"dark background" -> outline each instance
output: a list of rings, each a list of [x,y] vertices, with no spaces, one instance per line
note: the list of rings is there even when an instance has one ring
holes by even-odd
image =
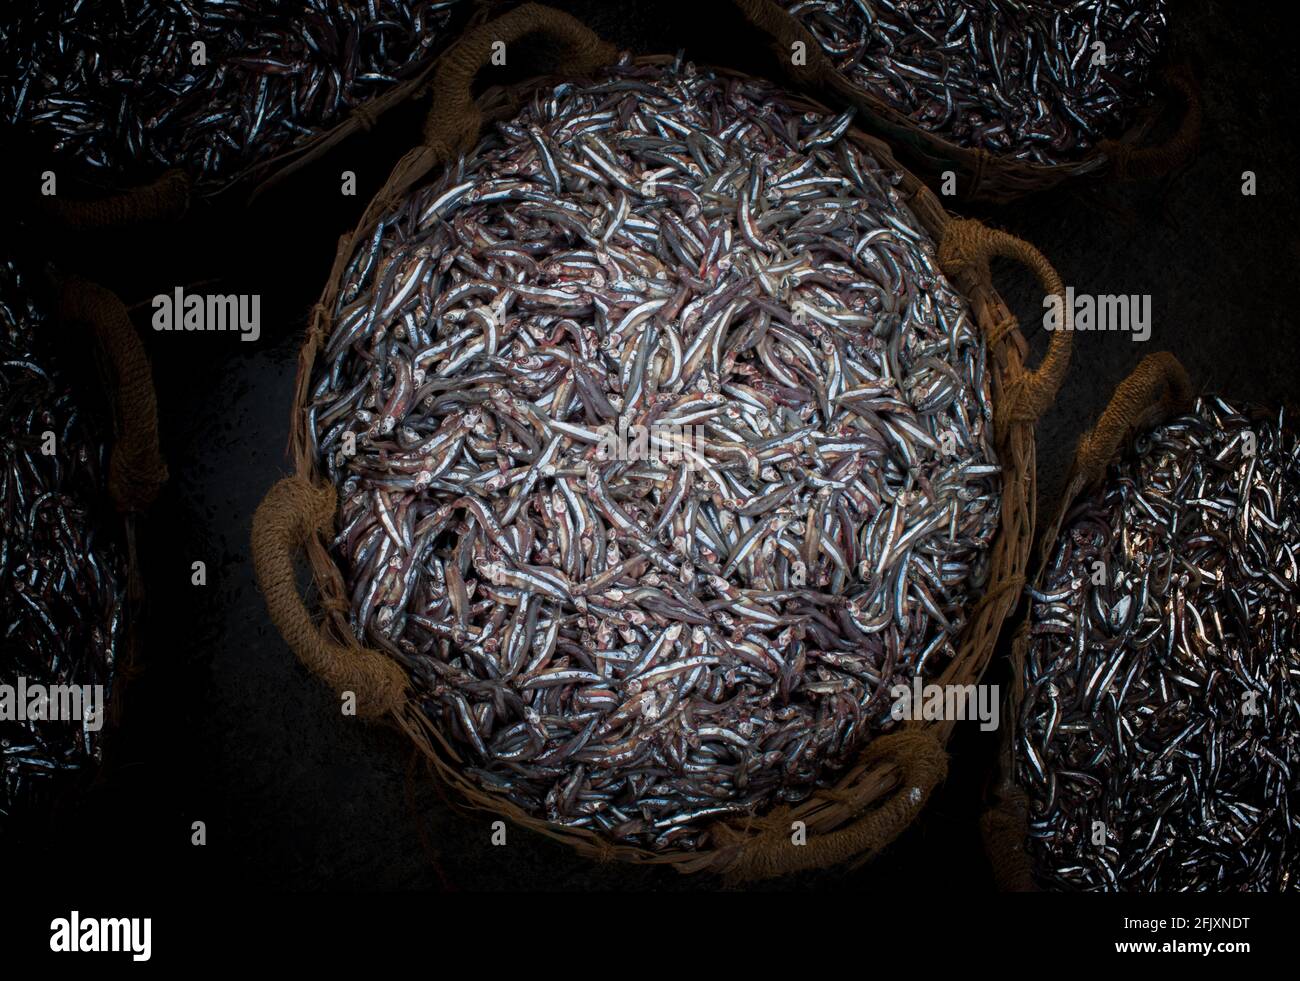
[[[148,604],[141,661],[105,771],[85,797],[20,838],[6,861],[10,873],[82,872],[93,882],[148,890],[165,884],[221,897],[251,890],[497,889],[672,890],[715,888],[717,883],[664,869],[592,864],[556,842],[512,826],[504,849],[488,846],[490,815],[457,810],[441,796],[400,734],[340,716],[337,698],[303,669],[271,626],[252,574],[248,536],[253,512],[269,485],[292,470],[285,452],[296,359],[308,312],[326,281],[339,235],[350,229],[399,156],[417,140],[424,103],[403,107],[249,209],[238,202],[195,203],[182,225],[71,240],[39,225],[23,229],[31,248],[114,288],[130,307],[152,358],[170,481],[139,530]],[[1069,378],[1055,407],[1039,425],[1040,511],[1051,511],[1078,435],[1092,424],[1117,384],[1147,352],[1168,348],[1181,358],[1198,387],[1268,404],[1293,396],[1297,215],[1295,14],[1266,5],[1196,1],[1175,5],[1175,37],[1200,74],[1205,115],[1201,153],[1170,180],[1052,192],[995,210],[953,205],[1037,244],[1079,293],[1151,293],[1155,327],[1144,345],[1123,334],[1077,334]],[[805,874],[756,888],[991,891],[994,885],[976,825],[998,740],[963,722],[952,739],[950,774],[919,821],[883,855],[861,870]],[[721,0],[556,0],[606,37],[641,54],[684,49],[690,57],[771,75],[767,53]],[[262,294],[262,338],[247,344],[233,336],[152,332],[148,323],[150,297],[181,284],[205,292]],[[1039,289],[1021,269],[995,264],[997,286],[1027,326],[1042,322]],[[338,174],[348,168],[358,174],[358,196],[340,197]],[[190,846],[191,822],[206,821],[208,845]],[[190,585],[192,561],[208,563],[208,585]],[[1241,195],[1243,170],[1258,175],[1258,196]],[[1025,330],[1036,353],[1046,345],[1041,327]],[[528,69],[512,56],[511,73]]]

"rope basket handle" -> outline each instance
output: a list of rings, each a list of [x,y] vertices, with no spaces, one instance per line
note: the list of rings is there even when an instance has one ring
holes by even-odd
[[[483,120],[473,96],[472,84],[479,71],[491,61],[494,42],[512,43],[531,34],[540,34],[558,41],[564,50],[565,70],[577,75],[616,61],[619,49],[605,41],[572,16],[540,4],[526,3],[491,21],[470,29],[445,52],[428,86],[434,98],[425,121],[421,144],[408,151],[396,164],[387,181],[364,213],[357,229],[372,227],[386,211],[394,207],[402,194],[434,168],[473,148]],[[340,276],[346,257],[340,254],[336,259],[332,283]]]
[[[926,728],[907,728],[873,739],[863,754],[865,766],[892,765],[900,774],[899,783],[882,803],[845,827],[825,833],[809,834],[806,843],[796,847],[791,841],[791,810],[783,807],[753,823],[760,833],[746,835],[743,829],[720,828],[723,844],[733,849],[733,854],[721,871],[732,881],[747,881],[798,872],[832,867],[851,861],[855,867],[892,843],[915,819],[947,772],[947,755],[934,734]]]
[[[1156,177],[1172,172],[1191,158],[1199,144],[1202,122],[1202,107],[1198,87],[1190,68],[1185,62],[1165,69],[1164,77],[1170,88],[1182,97],[1183,109],[1177,129],[1164,142],[1145,147],[1136,147],[1118,140],[1110,139],[1101,141],[1097,147],[1110,161],[1112,174],[1119,180],[1140,179]]]
[[[111,452],[107,484],[110,495],[120,512],[143,511],[153,502],[168,475],[159,447],[157,404],[150,363],[123,302],[110,290],[75,276],[71,276],[61,281],[56,309],[58,320],[65,324],[82,324],[89,328],[107,357],[115,376],[116,400],[121,430]]]
[[[402,669],[386,655],[371,649],[340,644],[329,638],[311,617],[298,590],[294,564],[295,551],[304,546],[315,532],[332,530],[336,505],[335,491],[327,485],[316,487],[297,476],[280,480],[270,490],[253,515],[252,550],[255,575],[273,623],[300,661],[338,693],[355,692],[358,717],[375,718],[400,711],[405,704],[406,676]]]
[[[1038,543],[1040,561],[1045,560],[1056,539],[1065,516],[1072,503],[1085,488],[1101,481],[1112,458],[1135,430],[1150,422],[1153,416],[1165,415],[1187,406],[1193,399],[1193,388],[1183,365],[1170,352],[1154,352],[1143,359],[1127,378],[1119,384],[1097,423],[1080,438],[1064,493],[1052,521],[1045,528]]]
[[[1034,892],[1039,891],[1033,876],[1033,867],[1025,845],[1028,834],[1028,802],[1024,793],[1017,788],[1011,787],[1000,790],[996,803],[985,811],[980,820],[981,835],[992,870],[994,881],[999,892]]]
[[[779,6],[772,0],[731,0],[748,22],[770,38],[770,47],[778,61],[788,70],[802,77],[802,81],[823,85],[833,83],[838,75],[833,63],[823,50],[820,44],[798,19]],[[793,63],[791,50],[796,41],[804,46],[805,63],[801,66]]]
[[[56,196],[44,199],[42,205],[48,216],[67,228],[84,231],[124,227],[151,221],[180,219],[189,206],[191,183],[189,177],[181,170],[171,169],[150,183],[96,200],[86,201],[66,201]]]
[[[939,247],[939,262],[945,273],[956,275],[970,268],[985,282],[991,282],[990,259],[995,256],[1015,259],[1033,272],[1047,295],[1060,297],[1066,322],[1053,332],[1046,354],[1037,368],[1008,379],[1002,401],[996,410],[1000,421],[1035,423],[1054,401],[1066,375],[1070,359],[1073,335],[1073,314],[1064,303],[1065,290],[1059,274],[1039,250],[1025,241],[1004,231],[990,228],[973,219],[953,219],[946,224]],[[1013,317],[990,328],[989,344],[996,345],[1019,325]]]
[[[470,149],[477,138],[481,124],[481,114],[472,94],[472,85],[479,71],[490,63],[495,43],[502,42],[508,45],[532,34],[541,34],[559,43],[562,48],[566,73],[579,75],[614,62],[618,55],[617,47],[607,42],[569,14],[535,3],[525,3],[494,20],[474,28],[448,49],[430,85],[433,101],[424,128],[425,145],[443,152],[446,159]]]
[[[1121,382],[1095,426],[1080,438],[1073,465],[1073,473],[1080,484],[1066,497],[1073,497],[1081,487],[1101,480],[1112,458],[1129,435],[1145,421],[1153,411],[1168,412],[1187,405],[1193,399],[1193,389],[1185,369],[1175,356],[1168,352],[1156,352],[1146,356],[1128,377]]]

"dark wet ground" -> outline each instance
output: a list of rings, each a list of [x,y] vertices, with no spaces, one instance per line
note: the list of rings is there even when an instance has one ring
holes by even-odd
[[[693,889],[710,885],[666,870],[593,865],[548,839],[512,827],[506,848],[488,846],[489,816],[454,811],[426,778],[407,775],[413,755],[403,737],[339,716],[336,698],[302,669],[270,624],[252,576],[248,541],[252,513],[268,486],[291,469],[284,450],[297,351],[308,310],[325,281],[339,234],[348,229],[419,128],[419,109],[396,112],[247,215],[232,206],[196,208],[181,229],[92,242],[69,254],[66,240],[47,243],[133,303],[154,363],[170,482],[142,528],[142,558],[151,600],[142,667],[105,777],[84,802],[23,844],[18,861],[41,869],[81,867],[88,855],[108,855],[98,875],[139,886],[163,879],[219,895],[243,890],[484,889]],[[1201,71],[1205,112],[1203,149],[1196,161],[1169,181],[1049,194],[980,215],[1036,244],[1080,293],[1151,293],[1155,330],[1145,345],[1120,334],[1078,334],[1066,389],[1038,429],[1043,507],[1054,501],[1077,436],[1096,419],[1117,383],[1149,352],[1166,348],[1181,357],[1196,385],[1267,403],[1290,397],[1297,358],[1295,291],[1298,150],[1293,126],[1297,63],[1283,44],[1296,33],[1265,5],[1195,2],[1185,3],[1178,35]],[[921,819],[886,854],[861,871],[809,874],[782,883],[790,889],[989,890],[993,884],[977,831],[982,783],[997,743],[964,724],[953,740],[950,775]],[[643,52],[671,50],[760,70],[763,53],[729,25],[723,4],[640,2],[560,2],[608,37]],[[214,279],[203,291],[261,293],[264,336],[254,345],[224,336],[148,332],[147,300],[158,292]],[[1027,324],[1041,319],[1040,294],[1027,275],[1009,265],[994,266],[1000,290]],[[361,184],[356,199],[338,196],[337,173],[354,169]],[[207,562],[208,585],[191,586],[191,562]],[[208,845],[189,844],[192,821],[206,822]],[[1242,172],[1257,174],[1258,195],[1241,195]],[[1034,350],[1044,348],[1043,330],[1029,331]]]

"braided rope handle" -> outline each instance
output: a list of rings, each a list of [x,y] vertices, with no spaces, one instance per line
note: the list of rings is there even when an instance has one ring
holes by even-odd
[[[77,230],[94,230],[123,227],[151,221],[180,219],[189,206],[191,181],[183,171],[172,169],[150,183],[96,200],[86,201],[67,201],[57,196],[42,199],[42,207],[47,215],[60,225]]]
[[[980,820],[981,835],[997,889],[1001,892],[1039,892],[1033,877],[1032,863],[1024,844],[1028,835],[1028,802],[1024,793],[1017,788],[1009,788],[999,794],[994,805],[986,809]]]
[[[301,477],[289,477],[274,484],[253,515],[252,548],[255,576],[264,597],[272,621],[301,662],[339,694],[354,692],[358,717],[375,718],[400,712],[404,704],[407,679],[401,668],[386,655],[371,649],[340,644],[329,638],[313,620],[298,590],[294,561],[295,554],[316,532],[333,530],[336,502],[335,491],[327,485],[315,487]]]
[[[116,404],[121,430],[111,451],[107,487],[116,506],[121,512],[143,511],[153,502],[168,475],[159,447],[157,404],[150,363],[124,304],[112,291],[72,275],[61,282],[56,308],[57,319],[65,325],[80,324],[89,328],[107,357],[114,373]]]
[[[819,43],[800,21],[771,0],[731,0],[750,24],[772,39],[770,46],[779,63],[806,84],[825,85],[832,84],[839,74]],[[792,58],[794,43],[803,44],[804,65],[796,65]]]
[[[1033,272],[1047,295],[1060,297],[1064,313],[1064,323],[1053,332],[1047,352],[1038,367],[1008,381],[1003,397],[996,409],[1000,430],[1008,422],[1036,422],[1054,401],[1065,378],[1069,364],[1073,337],[1073,315],[1064,302],[1065,290],[1060,276],[1039,250],[1023,240],[1006,232],[988,227],[974,219],[953,219],[946,225],[939,247],[939,262],[945,273],[956,275],[970,268],[985,282],[991,281],[989,262],[994,256],[1015,259]],[[990,343],[997,343],[1015,324],[992,325]]]
[[[338,693],[355,693],[357,714],[367,720],[400,711],[406,701],[407,677],[390,657],[366,647],[348,646],[332,641],[316,624],[299,594],[293,556],[316,532],[333,530],[335,501],[333,486],[314,487],[301,477],[285,477],[270,489],[252,517],[252,566],[272,621],[301,663]]]
[[[1117,387],[1110,401],[1095,425],[1080,438],[1062,499],[1053,519],[1044,530],[1039,543],[1040,559],[1044,560],[1055,541],[1066,513],[1080,492],[1103,479],[1106,469],[1124,442],[1138,429],[1149,424],[1155,417],[1167,415],[1190,405],[1194,391],[1185,369],[1170,352],[1155,352],[1146,356]]]
[[[562,46],[565,74],[580,75],[617,60],[618,50],[570,15],[537,3],[527,3],[469,31],[447,51],[431,83],[433,101],[424,128],[425,145],[448,152],[447,157],[470,150],[477,138],[481,124],[481,114],[473,96],[472,85],[480,70],[489,65],[496,43],[511,44],[529,35],[540,34],[558,42]]]
[[[1109,463],[1125,440],[1155,412],[1166,413],[1184,407],[1192,401],[1193,389],[1185,369],[1175,356],[1168,352],[1156,352],[1146,356],[1128,377],[1121,382],[1095,426],[1079,439],[1073,466],[1074,475],[1084,486],[1101,480]]]
[[[1169,87],[1181,97],[1183,105],[1178,127],[1164,142],[1144,147],[1136,147],[1115,139],[1103,140],[1096,148],[1110,160],[1112,174],[1119,180],[1140,179],[1162,176],[1173,171],[1191,158],[1199,145],[1202,123],[1202,107],[1198,87],[1190,67],[1184,63],[1167,68],[1163,76]]]
[[[752,834],[722,826],[717,832],[731,853],[720,871],[731,881],[747,881],[850,863],[856,867],[887,847],[913,822],[947,772],[947,756],[935,734],[929,728],[909,727],[878,737],[869,744],[862,758],[867,767],[893,767],[898,775],[897,784],[882,802],[847,826],[833,831],[809,835],[805,844],[795,845],[792,841],[792,816],[789,808],[781,808],[751,823],[760,833]]]
[[[539,4],[527,3],[470,30],[445,51],[428,86],[434,97],[424,125],[422,143],[408,151],[397,163],[384,186],[367,207],[357,229],[372,228],[381,217],[396,206],[404,193],[438,164],[449,162],[473,147],[482,125],[482,116],[471,89],[478,72],[490,63],[496,42],[510,44],[535,33],[556,40],[563,47],[566,71],[577,75],[616,61],[618,49],[605,41],[572,16]],[[336,281],[343,267],[337,259],[332,280]]]

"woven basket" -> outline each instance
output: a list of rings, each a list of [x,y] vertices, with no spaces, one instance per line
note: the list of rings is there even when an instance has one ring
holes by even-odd
[[[682,872],[712,871],[742,880],[865,860],[897,837],[917,815],[946,771],[945,745],[953,722],[911,722],[869,743],[858,760],[833,785],[795,806],[780,806],[765,815],[711,825],[709,847],[700,850],[657,852],[610,842],[590,832],[548,824],[483,791],[462,773],[463,760],[431,725],[408,695],[406,672],[384,654],[359,646],[347,623],[348,600],[342,576],[329,551],[336,520],[336,497],[308,448],[306,407],[313,367],[327,337],[344,269],[354,247],[419,179],[474,145],[486,120],[508,117],[541,80],[508,89],[489,90],[476,104],[469,88],[497,39],[514,44],[533,34],[564,48],[571,78],[612,62],[617,52],[569,16],[536,4],[526,4],[466,35],[447,55],[433,86],[434,103],[422,144],[406,154],[353,233],[342,237],[333,270],[314,312],[300,358],[291,425],[291,450],[296,474],[274,485],[254,516],[252,542],[255,570],[274,623],[302,662],[337,691],[355,692],[359,715],[390,720],[407,733],[441,777],[468,804],[567,843],[585,855],[598,859],[670,865]],[[973,608],[956,657],[937,683],[974,684],[988,665],[1003,620],[1020,593],[1034,525],[1034,422],[1053,400],[1068,366],[1071,332],[1058,330],[1039,369],[1025,367],[1026,348],[1016,322],[991,286],[989,258],[1007,256],[1030,266],[1048,293],[1064,294],[1060,279],[1036,249],[1009,235],[947,215],[933,193],[898,165],[886,144],[854,131],[849,137],[885,166],[905,174],[897,189],[937,243],[942,268],[969,304],[989,346],[993,368],[994,440],[1005,473],[1000,523],[992,548],[988,590]],[[312,570],[316,614],[304,604],[295,579],[294,558],[301,548]],[[792,821],[806,822],[807,844],[796,848],[789,838]],[[828,111],[808,101],[803,107]]]
[[[305,141],[244,169],[204,196],[250,202],[303,169],[358,132],[369,132],[383,115],[399,105],[422,95],[439,64],[441,52],[431,57],[418,73],[359,105],[329,128],[318,132]],[[196,197],[190,175],[181,168],[172,168],[146,184],[75,200],[37,195],[31,202],[31,211],[63,227],[87,230],[121,227],[155,221],[175,221],[182,217]],[[467,0],[454,10],[447,31],[448,43],[463,29],[484,22],[490,14],[493,0]]]
[[[1064,495],[1049,524],[1043,529],[1037,548],[1039,569],[1047,562],[1056,543],[1062,523],[1081,495],[1102,482],[1108,469],[1135,434],[1147,430],[1190,405],[1193,388],[1181,363],[1167,351],[1149,354],[1118,387],[1094,428],[1080,438]],[[1030,621],[1028,612],[1014,635],[1011,650],[1009,683],[1002,748],[990,806],[981,819],[986,849],[999,887],[1005,891],[1036,891],[1027,847],[1028,798],[1015,783],[1016,764],[1015,749],[1020,710],[1024,697],[1023,670],[1030,640]]]
[[[126,569],[125,632],[105,713],[105,755],[111,752],[112,735],[121,726],[125,691],[139,669],[140,630],[145,598],[136,545],[137,523],[156,497],[168,474],[159,450],[157,406],[150,364],[125,307],[115,294],[76,276],[58,280],[45,329],[57,332],[60,338],[76,341],[89,332],[89,343],[72,346],[92,353],[105,404],[109,407],[112,443],[103,493],[112,503],[120,522],[119,537]],[[54,805],[77,806],[79,790],[102,776],[99,769],[79,774],[56,799]]]
[[[1121,137],[1102,141],[1077,161],[1051,165],[1036,164],[956,144],[924,128],[880,98],[858,86],[837,69],[808,30],[774,0],[732,0],[749,23],[771,39],[772,50],[782,67],[800,84],[825,95],[832,103],[855,107],[866,125],[889,141],[924,177],[937,182],[947,170],[957,174],[957,192],[963,200],[1005,203],[1034,192],[1047,190],[1064,182],[1086,178],[1124,180],[1162,176],[1178,168],[1193,155],[1199,141],[1202,117],[1198,86],[1188,64],[1168,64],[1162,76],[1172,100],[1181,104],[1178,126],[1166,141],[1143,145],[1165,106],[1151,105]],[[791,45],[801,42],[807,54],[805,66],[791,65]]]
[[[453,7],[453,17],[447,28],[447,43],[417,74],[358,106],[333,127],[322,131],[300,145],[254,165],[232,181],[232,190],[248,189],[250,202],[322,156],[335,146],[358,132],[369,132],[383,114],[401,104],[423,95],[432,77],[436,74],[442,55],[461,30],[469,29],[486,21],[496,0],[469,0],[463,5],[465,12]]]

